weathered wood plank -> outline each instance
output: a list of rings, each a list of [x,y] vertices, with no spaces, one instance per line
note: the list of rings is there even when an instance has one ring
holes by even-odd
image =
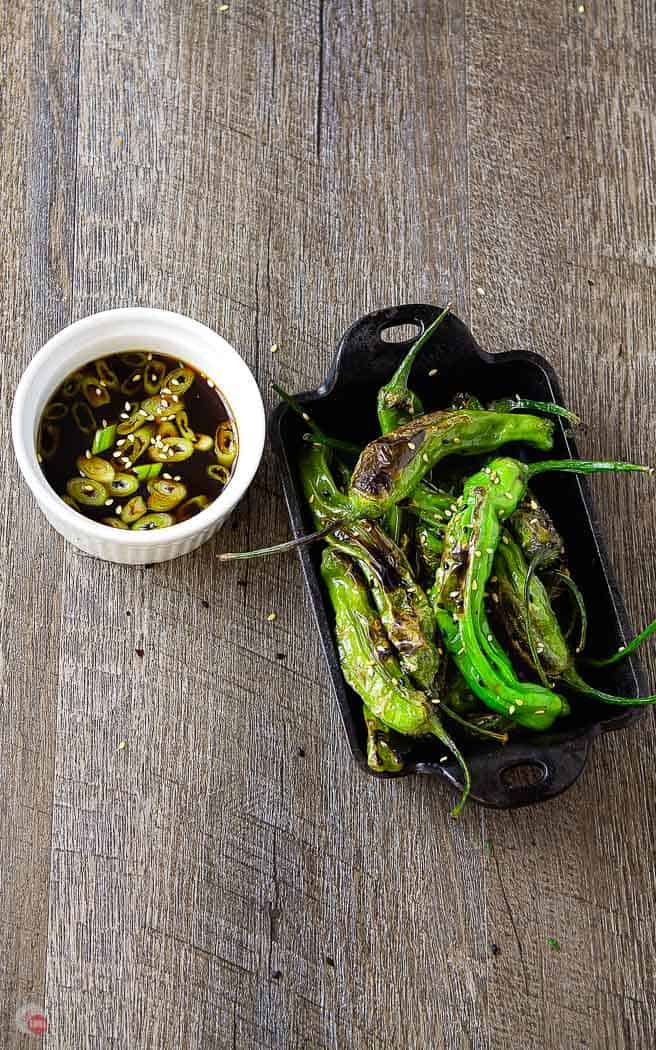
[[[48,995],[52,1047],[84,1045],[94,1037],[105,1045],[391,1049],[416,1030],[419,1046],[487,1046],[482,998],[482,872],[479,814],[472,810],[458,830],[449,827],[447,791],[437,785],[373,783],[353,769],[347,757],[294,558],[219,569],[211,546],[176,564],[136,571],[95,564],[66,550],[55,798]],[[464,23],[457,4],[430,3],[407,36],[407,10],[377,1],[364,4],[233,5],[223,16],[215,5],[83,4],[75,305],[79,314],[121,303],[151,303],[190,312],[230,337],[254,368],[267,398],[272,377],[296,388],[316,383],[325,371],[338,335],[356,316],[386,302],[454,297],[468,309],[463,71]],[[275,466],[268,455],[257,483],[219,547],[256,544],[288,532]],[[439,1006],[426,993],[427,975],[439,974]]]
[[[472,251],[473,323],[480,340],[491,349],[522,348],[542,352],[561,374],[566,395],[590,426],[579,440],[583,452],[652,461],[656,430],[648,394],[654,383],[654,326],[653,211],[647,201],[654,178],[654,79],[653,12],[650,4],[586,4],[582,14],[571,4],[520,7],[512,3],[473,2],[468,6],[467,93]],[[644,946],[652,942],[654,874],[650,844],[653,836],[653,716],[649,712],[637,729],[596,743],[589,768],[573,791],[544,809],[485,817],[486,834],[494,844],[487,890],[488,928],[500,951],[489,963],[487,989],[494,1047],[631,1047],[653,1045],[656,1024],[653,1007],[653,967]],[[655,587],[653,499],[648,485],[606,478],[593,483],[613,559],[636,623],[652,618]],[[561,941],[561,953],[549,949],[548,937]]]
[[[72,276],[78,15],[77,6],[63,1],[54,8],[28,4],[5,6],[0,14],[0,166],[2,173],[0,215],[3,237],[0,246],[0,270],[3,292],[0,309],[2,389],[0,408],[3,439],[0,455],[1,500],[0,533],[0,663],[2,669],[0,715],[3,761],[1,798],[3,835],[0,840],[1,899],[0,980],[1,993],[0,1042],[6,1048],[22,1042],[14,1022],[17,1007],[32,1001],[43,1002],[48,920],[52,784],[60,626],[61,546],[45,528],[25,486],[18,484],[9,438],[12,397],[21,372],[40,344],[69,319]]]

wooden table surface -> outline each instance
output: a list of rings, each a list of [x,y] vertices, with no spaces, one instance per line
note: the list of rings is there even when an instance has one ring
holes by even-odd
[[[229,1050],[650,1049],[656,1042],[654,943],[654,727],[650,712],[635,729],[596,742],[588,768],[571,791],[541,808],[495,813],[471,805],[457,825],[448,818],[453,795],[443,784],[417,778],[380,782],[357,771],[347,752],[295,555],[222,568],[215,555],[288,536],[278,471],[270,451],[234,522],[191,557],[151,568],[130,569],[85,559],[46,526],[16,469],[9,438],[9,411],[18,376],[39,346],[66,323],[105,308],[138,303],[182,311],[217,329],[245,355],[270,406],[272,380],[296,390],[315,385],[326,372],[338,336],[353,319],[384,304],[449,299],[487,349],[535,349],[554,362],[570,403],[590,424],[580,441],[583,451],[653,461],[656,429],[651,395],[656,381],[656,22],[652,0],[527,3],[509,0],[187,0],[31,0],[0,4],[2,487],[1,1046],[34,1045],[15,1028],[16,1009],[31,1001],[46,1005],[46,1048],[219,1048]],[[593,483],[612,556],[635,623],[655,615],[656,523],[644,482],[617,477]]]

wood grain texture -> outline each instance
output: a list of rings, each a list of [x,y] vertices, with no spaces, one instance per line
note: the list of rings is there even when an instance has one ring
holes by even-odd
[[[2,742],[0,872],[0,1044],[11,1048],[23,1041],[14,1024],[16,1009],[27,1002],[43,1002],[48,926],[53,761],[56,746],[55,721],[59,656],[62,549],[54,534],[46,528],[24,485],[19,485],[9,437],[11,401],[22,370],[41,343],[70,319],[73,259],[78,13],[75,5],[61,2],[56,10],[30,4],[4,5],[0,11],[0,167],[2,171],[0,269],[3,293],[0,301],[1,445],[0,586],[0,731]]]
[[[650,408],[656,358],[653,205],[655,123],[653,86],[656,63],[653,4],[613,3],[576,6],[473,2],[469,4],[467,101],[470,169],[472,321],[480,340],[493,349],[521,347],[545,354],[562,377],[566,395],[589,426],[579,442],[583,452],[652,462],[656,426]],[[518,1032],[524,1048],[645,1047],[655,1043],[653,940],[653,858],[654,724],[650,710],[636,729],[599,741],[581,781],[566,796],[541,810],[486,816],[486,833],[495,845],[486,893],[488,926],[501,951],[488,968],[489,1035],[494,1048],[516,1047]],[[594,489],[613,561],[636,624],[651,620],[656,583],[653,502],[648,486],[596,479]],[[549,936],[561,941],[561,953],[548,948]]]
[[[12,1023],[18,1001],[46,999],[49,1050],[204,1048],[234,1050],[504,1050],[553,1050],[648,1047],[654,1039],[653,720],[597,744],[586,774],[566,796],[542,808],[498,815],[470,808],[457,827],[448,819],[449,792],[432,781],[377,782],[352,768],[294,557],[220,567],[214,554],[288,536],[276,465],[269,452],[245,502],[215,542],[179,561],[142,570],[103,565],[81,556],[43,527],[4,445],[0,640],[3,664],[2,1006],[0,1046],[23,1045]],[[13,234],[2,242],[2,411],[6,434],[12,389],[34,348],[69,319],[121,304],[146,304],[181,310],[222,331],[253,367],[269,405],[271,380],[295,390],[317,385],[343,328],[367,310],[400,301],[453,301],[486,347],[536,349],[553,361],[571,401],[590,425],[580,444],[589,451],[653,459],[654,289],[655,22],[649,0],[574,4],[520,5],[508,0],[293,0],[287,4],[164,0],[58,1],[0,11],[2,218]],[[642,479],[594,483],[621,583],[636,622],[651,617],[656,533]]]

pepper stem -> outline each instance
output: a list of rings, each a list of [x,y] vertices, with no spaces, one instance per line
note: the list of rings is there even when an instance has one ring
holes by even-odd
[[[460,798],[451,812],[451,815],[454,819],[459,817],[470,793],[471,787],[471,778],[469,770],[464,758],[457,746],[436,715],[430,716],[430,731],[451,753],[456,760],[463,772],[463,783]]]
[[[318,443],[338,450],[356,455],[360,454],[361,448],[353,443],[329,436],[323,432],[303,406],[294,397],[274,382],[272,386],[275,392],[288,404],[292,411],[302,419],[310,429],[311,438]]]
[[[325,537],[338,526],[333,522],[321,530],[272,546],[245,552],[230,552],[217,555],[218,560],[224,562],[262,557],[285,552],[310,544]]]
[[[584,662],[588,665],[598,667],[604,667],[609,666],[618,662],[625,658],[639,647],[641,643],[653,634],[656,630],[656,619],[636,635],[632,640],[609,657],[599,659],[590,657],[584,658]]]
[[[527,465],[528,477],[531,478],[539,474],[552,471],[574,472],[580,474],[590,474],[602,472],[641,472],[654,475],[654,467],[617,461],[573,460],[546,460],[533,463]]]

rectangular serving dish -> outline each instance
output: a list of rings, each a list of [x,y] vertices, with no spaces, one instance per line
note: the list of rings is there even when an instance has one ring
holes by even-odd
[[[580,696],[575,699],[573,716],[559,722],[557,731],[538,735],[519,730],[504,747],[485,742],[462,745],[472,774],[472,797],[483,804],[506,808],[535,803],[555,796],[573,784],[585,765],[593,737],[602,732],[624,728],[642,714],[642,708],[615,708]],[[411,304],[385,309],[359,319],[342,337],[328,376],[318,389],[297,395],[321,427],[334,436],[362,444],[378,436],[376,393],[392,374],[413,342],[385,341],[382,332],[401,325],[414,325],[422,332],[440,312],[441,306]],[[411,383],[428,411],[447,407],[456,393],[468,390],[484,402],[513,395],[563,404],[559,382],[550,364],[537,354],[525,352],[490,354],[480,348],[463,322],[450,313],[414,364]],[[587,652],[604,655],[623,645],[632,634],[608,558],[587,482],[573,474],[556,473],[538,477],[531,485],[563,536],[574,576],[584,596],[589,615]],[[353,757],[366,771],[366,735],[360,698],[347,684],[341,671],[334,633],[332,609],[319,574],[321,543],[299,548],[300,559],[344,727]],[[273,443],[282,468],[282,481],[294,536],[302,536],[313,529],[296,468],[306,426],[284,403],[275,409],[272,419]],[[433,740],[410,742],[407,764],[401,776],[412,772],[438,774],[457,786],[461,773],[455,763],[440,764],[441,749]],[[624,696],[637,697],[646,691],[643,672],[635,656],[603,670],[603,689]],[[561,419],[556,421],[553,457],[578,458],[579,452]]]

